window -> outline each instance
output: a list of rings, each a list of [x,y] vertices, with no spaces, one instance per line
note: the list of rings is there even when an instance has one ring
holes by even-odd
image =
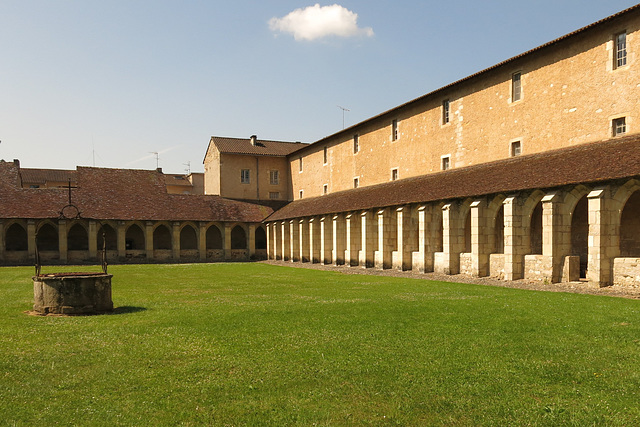
[[[279,171],[277,170],[273,170],[271,171],[270,172],[270,184],[273,185],[279,185]]]
[[[627,65],[626,35],[626,32],[623,32],[616,35],[615,40],[615,51],[614,64],[614,68],[622,67]]]
[[[395,168],[391,170],[391,180],[394,181],[398,179],[398,170],[399,169]]]
[[[280,197],[280,193],[278,192],[269,192],[269,198],[272,199],[279,199]]]
[[[521,145],[521,141],[515,141],[511,143],[510,151],[510,155],[513,157],[521,155],[522,146]]]
[[[622,118],[617,118],[612,121],[612,124],[613,136],[620,136],[626,133],[626,118],[624,117],[620,117]]]
[[[328,193],[328,184],[324,184],[323,187],[323,195],[329,194]]]
[[[35,185],[30,185],[29,188],[34,189],[40,188],[40,185],[37,185],[33,184]]]
[[[353,186],[354,188],[358,188],[359,186],[359,179],[357,176],[355,179],[354,177]]]
[[[325,145],[323,152],[323,164],[325,164],[325,166],[328,162],[328,149]]]
[[[512,102],[515,102],[520,100],[522,95],[521,78],[521,74],[522,73],[518,72],[512,75]]]
[[[299,172],[302,172],[303,170],[303,160],[301,156],[299,159]]]
[[[441,169],[444,170],[448,170],[450,167],[450,156],[443,156],[441,159]]]
[[[399,135],[398,132],[398,123],[397,119],[394,119],[392,122],[392,141],[396,141],[397,140]]]
[[[248,169],[242,169],[241,172],[241,183],[244,184],[249,184],[250,182],[250,170]]]
[[[442,123],[443,125],[449,123],[450,119],[450,103],[448,99],[443,101],[442,108]]]
[[[299,190],[299,199],[302,199],[303,197],[303,190]]]
[[[359,152],[359,137],[356,133],[353,138],[353,150],[354,154]]]

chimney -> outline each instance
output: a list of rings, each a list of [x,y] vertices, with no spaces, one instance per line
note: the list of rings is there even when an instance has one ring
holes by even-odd
[[[13,161],[14,165],[18,167],[19,169],[20,167],[20,163],[19,159],[14,159]]]
[[[257,135],[253,135],[250,137],[250,141],[252,146],[256,146],[257,142]]]
[[[163,173],[163,169],[160,167],[156,168],[156,170],[157,172],[162,174]]]

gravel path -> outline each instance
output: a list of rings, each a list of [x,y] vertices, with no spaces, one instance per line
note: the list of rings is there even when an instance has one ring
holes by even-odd
[[[386,270],[380,270],[371,268],[365,269],[357,267],[336,266],[306,263],[282,261],[269,260],[261,262],[266,264],[299,268],[303,268],[339,272],[345,274],[359,274],[422,279],[450,282],[465,283],[512,288],[543,291],[576,293],[636,299],[640,299],[640,288],[635,288],[612,286],[601,288],[590,285],[585,282],[576,282],[545,284],[539,281],[525,280],[507,281],[494,279],[486,277],[482,278],[474,278],[464,275],[447,275],[435,273],[416,273],[409,271],[400,271],[392,269]]]

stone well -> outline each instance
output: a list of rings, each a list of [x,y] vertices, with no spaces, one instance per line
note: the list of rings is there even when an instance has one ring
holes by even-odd
[[[33,277],[34,287],[34,313],[43,315],[50,314],[75,315],[84,315],[105,313],[113,311],[113,305],[111,293],[111,279],[113,275],[108,274],[102,273],[62,273],[46,274]]]

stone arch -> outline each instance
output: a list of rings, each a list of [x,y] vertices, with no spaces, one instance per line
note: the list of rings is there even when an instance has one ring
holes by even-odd
[[[267,237],[265,229],[262,225],[260,225],[256,227],[255,232],[255,249],[258,250],[266,250],[267,248]]]
[[[36,239],[37,247],[39,251],[59,251],[59,238],[57,226],[49,221],[45,222],[37,227],[37,235]]]
[[[586,194],[576,201],[573,211],[571,213],[571,254],[580,258],[580,278],[586,278],[588,259],[588,238],[589,234],[588,209],[588,200]]]
[[[136,223],[132,223],[127,229],[125,235],[125,246],[126,250],[144,250],[146,241],[144,232],[142,227]]]
[[[5,235],[5,251],[28,251],[28,234],[26,228],[22,224],[18,222],[14,222],[6,228]]]
[[[462,239],[461,243],[463,244],[462,248],[462,252],[467,253],[471,253],[471,204],[473,203],[473,199],[468,198],[461,201],[459,205],[459,221],[457,225],[462,229],[463,233],[461,237]],[[455,224],[450,224],[455,227]]]
[[[542,254],[542,200],[545,195],[541,190],[534,190],[527,198],[523,204],[522,210],[523,246],[529,248],[529,254]]]
[[[223,249],[223,239],[221,230],[217,224],[212,224],[207,228],[206,235],[206,249]]]
[[[640,189],[636,189],[627,199],[621,212],[620,221],[620,255],[623,257],[640,257]]]
[[[86,227],[81,222],[77,222],[69,228],[67,235],[67,240],[68,250],[77,251],[84,251],[88,250],[88,233]]]
[[[172,250],[172,240],[171,229],[167,224],[163,223],[158,223],[155,227],[153,231],[153,250]]]
[[[180,250],[194,250],[198,249],[198,235],[196,231],[196,227],[189,223],[183,225],[180,231]]]
[[[97,231],[97,246],[98,250],[102,250],[104,246],[103,235],[104,233],[104,240],[106,240],[106,250],[117,250],[117,234],[114,227],[110,224],[106,223],[104,224],[100,224]]]
[[[507,196],[500,194],[502,195],[496,195],[490,202],[487,208],[487,216],[488,220],[487,226],[491,228],[488,233],[489,241],[489,246],[491,249],[491,253],[504,254],[504,205],[503,203]]]
[[[245,228],[239,224],[233,227],[231,231],[231,249],[247,249],[247,234]]]
[[[469,210],[466,214],[463,224],[464,228],[464,234],[463,232],[464,240],[464,244],[463,253],[472,253],[471,220],[471,211]]]

